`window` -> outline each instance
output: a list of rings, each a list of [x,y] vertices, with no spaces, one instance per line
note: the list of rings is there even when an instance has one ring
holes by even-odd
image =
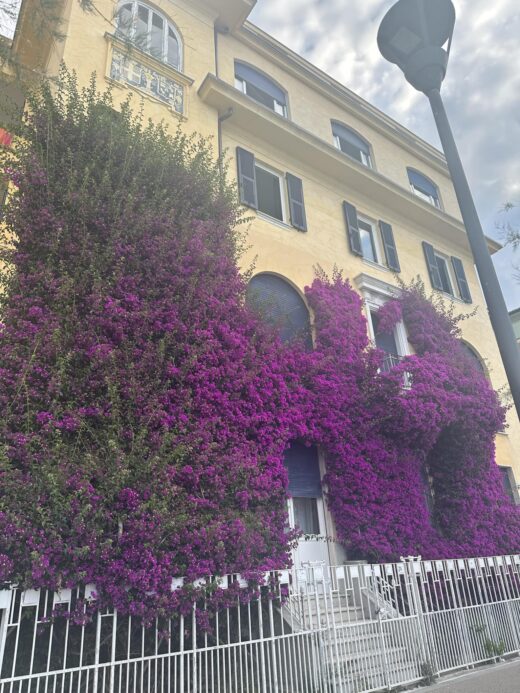
[[[295,339],[302,339],[306,348],[311,350],[312,346],[311,330],[309,314],[306,304],[300,295],[287,281],[276,275],[264,273],[256,275],[250,281],[247,288],[246,299],[248,304],[260,312],[264,320],[278,329],[279,335],[283,342],[289,342]]]
[[[282,197],[283,194],[282,181],[280,176],[258,164],[255,164],[255,169],[258,203],[258,210],[274,218],[284,221],[284,213]]]
[[[285,92],[270,79],[266,76],[249,65],[236,61],[235,64],[235,86],[241,91],[249,96],[254,100],[282,116],[287,117],[287,101]]]
[[[472,300],[462,261],[456,257],[450,257],[437,250],[429,243],[423,241],[423,248],[432,287],[445,293],[452,296],[457,297],[467,303],[471,303]]]
[[[320,535],[320,527],[318,507],[318,503],[322,495],[321,479],[317,447],[309,447],[297,442],[293,442],[285,453],[284,461],[288,474],[288,491],[291,497],[294,516],[294,525],[300,529],[304,534]]]
[[[283,175],[256,161],[254,154],[238,147],[237,153],[238,176],[240,201],[244,204],[275,219],[284,222],[289,221],[292,226],[301,231],[307,231],[307,226],[303,194],[303,185],[302,180],[290,173]],[[285,206],[286,198],[289,203],[289,220],[286,217]]]
[[[293,503],[294,521],[295,527],[301,530],[303,534],[310,535],[308,534],[316,535],[320,534],[320,529],[318,513],[317,500],[316,498],[305,498],[293,497]]]
[[[503,489],[511,501],[515,504],[519,504],[520,500],[516,483],[513,471],[511,467],[505,467],[499,466],[500,473],[501,473]]]
[[[379,262],[375,239],[375,230],[371,223],[358,219],[358,226],[359,230],[362,254],[364,258],[376,263]]]
[[[392,228],[390,224],[381,220],[377,225],[365,218],[358,217],[357,209],[351,204],[345,201],[343,206],[348,238],[351,253],[358,255],[371,262],[386,266],[396,272],[400,272],[400,266]]]
[[[134,1],[122,4],[119,8],[116,19],[118,34],[132,41],[138,48],[178,70],[182,70],[181,59],[181,42],[179,34],[175,28],[164,16],[142,3]]]
[[[486,369],[481,358],[474,349],[470,345],[463,341],[459,341],[464,352],[469,358],[471,363],[487,378],[488,376]]]
[[[332,129],[335,146],[348,156],[358,161],[368,167],[372,168],[372,163],[370,151],[370,145],[354,131],[341,123],[332,121]]]
[[[385,354],[381,368],[381,372],[387,372],[400,362],[402,357],[398,344],[397,326],[391,333],[384,333],[379,330],[379,321],[377,311],[371,309],[370,316],[374,339],[375,346],[385,352]]]
[[[355,284],[364,298],[365,312],[369,337],[374,346],[385,353],[379,370],[386,373],[400,363],[403,358],[409,354],[408,339],[404,323],[401,319],[390,333],[383,333],[379,328],[379,317],[378,313],[388,300],[392,300],[398,297],[399,293],[395,286],[369,275],[363,273],[354,278]],[[403,387],[409,387],[411,383],[411,375],[403,373]]]
[[[408,168],[407,170],[410,186],[413,193],[430,204],[440,209],[441,208],[438,190],[436,185],[428,178],[414,169]]]

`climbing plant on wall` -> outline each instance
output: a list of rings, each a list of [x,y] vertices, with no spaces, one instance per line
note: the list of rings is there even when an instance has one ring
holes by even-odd
[[[294,537],[287,529],[284,451],[293,439],[320,445],[326,454],[328,500],[342,541],[353,558],[393,559],[406,552],[424,555],[494,553],[518,549],[520,533],[517,510],[505,499],[493,457],[493,437],[503,424],[503,410],[488,383],[457,347],[456,324],[428,302],[416,285],[381,310],[379,325],[388,330],[402,314],[417,353],[389,373],[380,373],[381,354],[369,346],[359,297],[341,276],[318,276],[306,294],[317,324],[315,349],[309,353],[303,341],[286,344],[244,303],[246,284],[236,265],[242,248],[235,189],[227,183],[207,141],[167,132],[133,114],[127,102],[116,113],[109,93],[98,95],[94,81],[87,90],[78,89],[73,76],[64,71],[52,89],[46,84],[32,96],[15,152],[2,154],[11,189],[1,254],[0,333],[0,580],[53,589],[94,582],[100,606],[109,604],[147,620],[179,608],[179,593],[170,591],[172,576],[196,577],[234,572],[255,574],[287,563]],[[425,469],[431,478],[436,502],[427,504]],[[404,371],[412,387],[402,389]]]

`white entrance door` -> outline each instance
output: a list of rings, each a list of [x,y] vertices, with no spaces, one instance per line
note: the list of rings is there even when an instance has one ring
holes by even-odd
[[[293,561],[295,568],[299,569],[309,564],[323,563],[329,565],[329,546],[326,540],[326,531],[323,498],[293,497],[288,500],[289,521],[292,528],[298,528],[304,535],[299,539],[298,545],[293,552]]]

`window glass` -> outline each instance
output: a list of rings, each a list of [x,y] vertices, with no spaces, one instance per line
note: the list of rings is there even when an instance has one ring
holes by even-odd
[[[146,49],[148,44],[148,32],[149,10],[141,5],[139,5],[138,9],[136,27],[136,32],[135,36],[137,41],[140,48]]]
[[[130,35],[132,27],[132,6],[129,2],[129,4],[122,5],[118,13],[118,29],[120,33],[126,36]]]
[[[181,69],[181,54],[179,38],[175,30],[161,14],[152,10],[142,3],[135,2],[123,4],[117,12],[117,24],[118,32],[129,38],[142,50],[147,52],[154,57],[169,64],[177,69]]]
[[[274,110],[275,104],[274,98],[262,90],[250,83],[246,83],[246,93],[252,98],[256,101],[268,107],[272,110]]]
[[[178,67],[180,62],[179,49],[179,44],[177,38],[174,33],[170,26],[168,29],[167,54],[167,62],[174,67]]]
[[[368,143],[355,132],[341,123],[333,122],[332,129],[336,145],[341,151],[350,157],[355,159],[366,166],[371,167],[370,148]]]
[[[462,341],[460,343],[465,353],[470,357],[471,361],[479,371],[487,377],[485,368],[480,358],[476,352],[467,344]]]
[[[281,194],[280,177],[260,167],[256,166],[256,176],[258,203],[258,210],[268,215],[283,221],[283,211]]]
[[[435,206],[440,208],[439,198],[437,188],[434,183],[425,176],[411,168],[407,169],[408,177],[412,191],[415,195]]]
[[[374,231],[370,224],[361,220],[358,220],[358,224],[363,257],[374,262],[378,262],[378,260],[375,246]]]
[[[160,16],[153,12],[152,17],[152,24],[150,36],[150,53],[155,57],[162,58],[163,54],[164,25],[164,20]]]
[[[320,530],[317,503],[317,498],[303,498],[295,497],[293,500],[295,527],[299,528],[304,534],[312,534],[316,535],[320,534]]]
[[[502,482],[504,490],[513,503],[515,501],[515,496],[511,482],[509,471],[510,468],[506,467],[499,467],[501,474],[502,478]]]
[[[445,259],[440,256],[436,255],[436,259],[440,277],[443,291],[452,295],[453,295],[453,291],[446,262]]]
[[[387,372],[389,371],[400,362],[401,358],[399,355],[395,333],[395,330],[390,333],[386,333],[380,332],[378,327],[379,319],[376,312],[371,311],[371,317],[374,334],[374,339],[376,347],[386,353],[381,366],[381,372]]]
[[[283,342],[289,342],[295,339],[303,339],[307,349],[312,349],[312,343],[309,313],[304,301],[298,293],[289,283],[279,276],[263,273],[253,277],[248,284],[246,299],[248,304],[259,312],[265,321],[277,328],[280,338]],[[296,460],[295,465],[299,467],[307,465],[318,471],[317,452],[314,459],[310,459],[311,449],[299,444],[293,443],[286,456],[289,461],[294,458]],[[298,495],[304,495],[300,487]]]
[[[259,103],[280,114],[286,117],[287,113],[286,106],[286,96],[283,90],[264,74],[258,71],[249,65],[236,61],[235,64],[235,86]]]

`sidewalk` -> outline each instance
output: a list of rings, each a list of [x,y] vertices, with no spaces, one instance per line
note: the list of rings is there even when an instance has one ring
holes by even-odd
[[[425,688],[415,690],[421,690],[426,693],[520,693],[520,660],[516,659],[510,662],[495,664],[460,674]]]

